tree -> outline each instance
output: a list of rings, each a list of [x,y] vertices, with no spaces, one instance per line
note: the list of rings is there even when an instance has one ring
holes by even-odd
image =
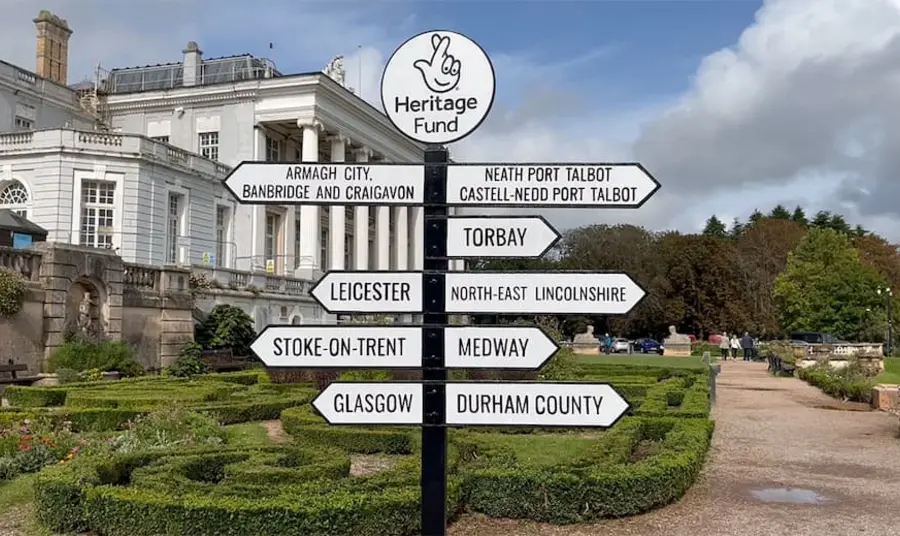
[[[829,228],[831,221],[832,216],[830,212],[822,210],[816,213],[810,224],[811,227],[820,228]]]
[[[768,218],[746,231],[737,242],[737,264],[744,295],[743,299],[748,311],[749,321],[747,328],[762,336],[776,336],[780,333],[773,295],[774,282],[786,266],[788,255],[799,243],[806,231],[804,227],[788,219]]]
[[[686,332],[695,334],[699,338],[705,338],[708,334],[725,330],[734,331],[746,325],[747,315],[741,299],[742,295],[739,276],[735,261],[737,254],[732,241],[715,237],[670,233],[660,238],[658,249],[664,268],[664,275],[667,281],[667,310],[669,318],[681,312],[681,319],[675,318],[671,322]]]
[[[769,218],[775,219],[788,220],[791,218],[791,213],[787,209],[787,208],[780,204],[779,204],[774,207],[770,213]]]
[[[745,227],[737,217],[735,217],[729,230],[729,237],[736,239],[740,237],[743,232]]]
[[[764,219],[765,217],[759,209],[755,209],[748,219],[749,226],[755,225]]]
[[[702,234],[706,236],[713,236],[723,238],[727,236],[727,230],[726,226],[716,215],[712,215],[706,222],[704,229],[703,228]]]
[[[891,244],[881,237],[873,234],[867,234],[860,236],[853,236],[852,245],[858,250],[860,261],[864,264],[871,267],[887,280],[889,287],[900,290],[900,252],[896,245]]]
[[[774,296],[780,322],[784,331],[820,331],[830,333],[840,338],[859,339],[868,331],[870,311],[877,311],[882,302],[875,290],[887,282],[872,268],[862,263],[848,236],[830,228],[814,228],[809,231],[789,256],[785,271],[776,279]]]
[[[809,223],[805,212],[798,204],[794,210],[790,217],[793,222],[803,226],[808,226]]]

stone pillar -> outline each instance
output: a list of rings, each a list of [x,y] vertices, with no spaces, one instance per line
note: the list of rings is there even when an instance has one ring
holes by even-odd
[[[393,264],[396,270],[401,271],[408,269],[408,207],[395,207],[393,216],[394,226]]]
[[[409,210],[410,219],[409,220],[409,230],[412,236],[410,243],[409,269],[414,270],[422,270],[424,266],[424,207],[411,207]]]
[[[246,208],[249,218],[249,228],[251,232],[250,259],[234,259],[233,264],[236,270],[265,270],[265,227],[266,205],[251,205]],[[264,161],[266,156],[265,148],[266,140],[266,131],[261,125],[255,125],[254,130],[254,150],[253,155],[255,161]],[[236,221],[234,236],[237,238],[244,234],[240,231],[241,225]],[[246,254],[244,248],[235,248],[234,256],[239,257]],[[238,205],[237,211],[241,211],[242,206]]]
[[[329,206],[329,223],[330,227],[329,238],[329,243],[331,261],[329,269],[334,270],[345,270],[345,235],[346,231],[345,210],[345,206]],[[345,161],[345,157],[346,137],[338,135],[331,139],[331,162],[337,163]]]
[[[365,271],[369,269],[369,207],[365,206],[356,206],[354,216],[354,253],[355,269]],[[368,162],[371,152],[369,149],[363,147],[355,150],[355,160],[358,162]]]
[[[174,363],[185,345],[194,341],[193,300],[190,293],[190,269],[167,267],[160,274],[160,285],[157,290],[164,306],[160,309],[159,326],[159,338],[158,363],[152,364],[152,368],[164,369]],[[139,355],[144,365],[150,356]]]
[[[385,271],[390,270],[391,252],[391,232],[391,207],[387,206],[379,206],[374,207],[375,213],[375,248],[376,252],[375,269],[381,271]]]
[[[298,277],[308,279],[315,278],[314,273],[319,269],[320,235],[320,207],[312,205],[301,205],[300,210],[301,230],[303,234],[300,238],[299,266],[295,274]],[[319,131],[322,125],[316,121],[307,121],[299,120],[298,125],[302,130],[302,162],[318,162],[318,151]]]

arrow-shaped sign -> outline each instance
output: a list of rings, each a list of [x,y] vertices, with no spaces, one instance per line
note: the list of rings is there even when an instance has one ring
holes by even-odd
[[[422,328],[403,326],[304,326],[268,325],[251,345],[251,349],[267,367],[346,368],[407,368],[420,367],[422,362]]]
[[[446,424],[452,426],[486,425],[490,426],[591,427],[607,428],[615,424],[628,410],[629,403],[608,384],[539,382],[451,382],[446,384]],[[414,382],[333,382],[313,400],[312,405],[330,424],[361,425],[422,425],[423,384]]]
[[[660,183],[639,163],[597,163],[593,164],[455,164],[448,167],[448,177],[447,204],[455,206],[508,206],[531,207],[602,208],[638,208],[660,188]]]
[[[424,334],[444,334],[444,351],[446,368],[539,369],[560,347],[538,326],[457,326],[426,328],[419,326],[324,326],[268,325],[250,346],[252,350],[267,367],[346,368],[421,368],[425,349],[423,345]]]
[[[424,165],[413,165],[386,163],[346,164],[291,163],[274,163],[246,161],[234,168],[224,180],[224,185],[241,204],[292,204],[309,205],[404,206],[419,205],[424,202]]]
[[[312,406],[331,424],[390,425],[420,425],[423,421],[423,387],[421,383],[389,382],[333,382],[312,401]]]
[[[448,368],[529,369],[534,370],[540,369],[559,349],[558,344],[537,326],[467,326],[465,327],[444,327],[445,353],[445,363]]]
[[[330,314],[343,313],[382,314],[399,313],[421,313],[423,305],[423,272],[351,271],[328,271],[310,291],[311,296]]]
[[[629,408],[629,403],[608,384],[524,382],[511,383],[493,382],[473,382],[469,383],[447,383],[446,388],[446,421],[448,425],[464,426],[468,425],[606,427],[612,426]]]
[[[481,217],[452,217],[447,220],[447,256],[455,258],[539,258],[552,248],[561,237],[557,231],[541,216],[483,216]]]
[[[625,314],[635,307],[647,293],[625,273],[585,272],[448,272],[445,276],[445,304],[447,313],[466,314],[568,314],[591,315],[618,315]]]

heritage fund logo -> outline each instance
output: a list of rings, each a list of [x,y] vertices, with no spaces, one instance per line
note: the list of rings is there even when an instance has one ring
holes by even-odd
[[[382,101],[387,115],[396,128],[412,139],[427,144],[445,144],[460,140],[476,129],[485,119],[493,103],[495,91],[495,73],[490,59],[479,45],[464,35],[450,31],[429,31],[410,38],[396,50],[386,65],[382,78]]]

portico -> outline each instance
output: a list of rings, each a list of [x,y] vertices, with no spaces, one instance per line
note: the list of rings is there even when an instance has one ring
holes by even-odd
[[[261,206],[243,207],[252,212],[248,221],[252,228],[251,258],[248,268],[309,279],[316,279],[327,270],[422,270],[423,256],[420,247],[414,247],[422,241],[424,218],[423,207],[306,206]],[[262,121],[254,127],[254,160],[272,162],[320,162],[325,163],[386,161],[385,156],[321,120],[304,118],[292,121]]]

